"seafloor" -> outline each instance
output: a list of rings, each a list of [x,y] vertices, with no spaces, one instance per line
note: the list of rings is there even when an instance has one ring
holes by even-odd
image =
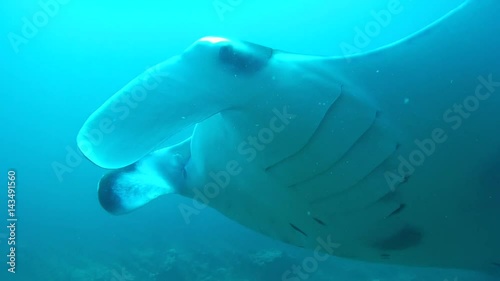
[[[312,252],[303,250],[271,248],[241,251],[229,245],[216,247],[209,244],[200,243],[196,245],[179,245],[165,248],[163,244],[156,247],[141,247],[130,249],[123,249],[115,254],[111,260],[110,253],[87,252],[83,246],[80,251],[46,252],[41,256],[32,256],[30,264],[19,269],[35,278],[25,280],[66,281],[137,281],[141,280],[162,281],[297,281],[303,280],[318,281],[452,281],[471,281],[496,280],[473,273],[450,270],[406,268],[349,261],[332,257],[317,263],[315,270],[305,271],[302,267],[301,274],[283,274],[288,271],[292,272],[297,267],[304,264],[305,260],[310,257]],[[314,262],[307,265],[312,269]]]

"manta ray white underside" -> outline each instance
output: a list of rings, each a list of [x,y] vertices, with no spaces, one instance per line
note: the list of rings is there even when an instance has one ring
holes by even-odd
[[[163,194],[176,192],[207,204],[236,221],[261,233],[297,246],[322,250],[338,256],[369,261],[411,265],[465,268],[489,271],[500,270],[500,111],[500,2],[492,0],[470,0],[420,32],[373,52],[349,57],[318,57],[286,53],[243,41],[209,37],[197,41],[182,54],[166,61],[135,78],[90,116],[78,135],[78,144],[83,153],[97,165],[114,170],[102,178],[99,185],[99,199],[105,209],[116,214],[128,212]],[[191,138],[175,146],[158,149],[158,145],[184,128],[197,123]],[[199,203],[180,210],[187,215]],[[103,137],[95,139],[96,131]]]

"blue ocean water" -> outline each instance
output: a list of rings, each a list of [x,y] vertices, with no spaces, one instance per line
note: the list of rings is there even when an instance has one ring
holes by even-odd
[[[395,4],[390,0],[362,1],[333,1],[323,0],[305,1],[221,0],[165,1],[128,1],[29,0],[0,3],[0,86],[1,172],[15,171],[16,191],[16,206],[8,207],[8,187],[2,187],[2,220],[0,230],[0,280],[90,280],[94,281],[157,280],[232,280],[283,280],[283,273],[294,268],[310,255],[310,251],[289,246],[256,233],[243,227],[208,208],[203,210],[186,225],[177,207],[187,199],[174,195],[163,197],[126,216],[112,216],[101,209],[96,194],[97,181],[106,172],[84,158],[77,148],[75,138],[82,124],[93,111],[130,80],[151,66],[181,52],[195,40],[208,35],[232,37],[291,52],[329,56],[346,54],[341,42],[353,42],[358,29],[375,20],[373,14]],[[434,280],[438,281],[491,280],[478,273],[446,269],[423,269],[364,263],[331,257],[310,271],[290,280],[358,280],[403,281]],[[369,51],[393,42],[420,29],[460,4],[462,0],[449,0],[444,2],[402,0],[396,1],[400,11],[359,51]],[[15,209],[15,273],[9,272],[11,255],[9,240],[9,209]]]

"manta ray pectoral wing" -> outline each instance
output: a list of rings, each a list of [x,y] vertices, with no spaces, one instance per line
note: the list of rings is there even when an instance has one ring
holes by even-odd
[[[500,212],[498,191],[483,186],[485,171],[499,170],[494,165],[500,145],[500,115],[498,111],[500,105],[500,38],[491,34],[500,34],[500,2],[488,0],[469,0],[423,30],[378,50],[345,58],[331,58],[327,61],[331,68],[341,73],[346,88],[356,87],[372,100],[390,126],[391,136],[399,146],[379,168],[366,178],[340,193],[324,196],[334,188],[299,193],[303,196],[313,194],[318,200],[313,202],[316,212],[323,214],[320,218],[328,225],[341,225],[338,221],[353,216],[347,227],[369,218],[379,210],[386,214],[374,218],[373,229],[364,228],[367,248],[357,252],[368,257],[371,250],[375,261],[382,254],[391,254],[391,259],[401,264],[479,269],[487,270],[500,259],[500,226],[498,219]],[[373,203],[353,212],[349,208],[363,202]],[[380,198],[384,189],[394,195]],[[341,206],[352,213],[339,213]],[[366,154],[372,159],[377,154]],[[389,207],[393,210],[388,212],[384,207]]]
[[[232,138],[244,141],[220,147],[233,147],[266,130],[266,122],[272,119],[271,110],[286,105],[294,117],[281,132],[270,134],[253,158],[239,160],[245,165],[239,176],[231,178],[231,186],[226,189],[235,193],[212,205],[233,219],[267,235],[298,246],[315,247],[317,237],[330,237],[342,245],[334,254],[363,260],[420,266],[447,267],[489,270],[500,260],[499,194],[490,182],[485,189],[483,178],[486,171],[498,171],[497,161],[500,144],[500,94],[500,38],[491,34],[500,34],[500,1],[470,0],[419,32],[375,51],[346,58],[315,58],[276,53],[264,72],[275,79],[266,84],[267,97],[257,100],[255,106],[222,113],[225,127],[233,129],[216,140],[220,143],[227,143]],[[241,156],[230,151],[207,157],[209,169],[221,170],[228,160]],[[199,139],[210,139],[213,124],[200,123]],[[239,207],[225,203],[236,198],[244,207],[259,202],[259,208]],[[224,160],[220,155],[231,156]]]

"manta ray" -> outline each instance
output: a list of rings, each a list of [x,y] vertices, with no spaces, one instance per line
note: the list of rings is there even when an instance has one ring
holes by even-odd
[[[113,214],[126,214],[162,195],[175,193],[192,199],[192,205],[180,206],[180,212],[188,216],[207,205],[246,227],[286,243],[341,257],[366,261],[428,267],[460,268],[493,272],[500,270],[500,21],[500,2],[492,0],[469,0],[425,28],[405,38],[373,51],[343,57],[324,57],[291,53],[240,40],[218,37],[205,37],[195,42],[182,53],[159,64],[135,78],[109,99],[88,118],[77,136],[78,147],[91,162],[110,170],[98,183],[98,198],[103,208]],[[189,138],[175,145],[161,146],[164,142],[182,130],[195,124],[194,130]]]

